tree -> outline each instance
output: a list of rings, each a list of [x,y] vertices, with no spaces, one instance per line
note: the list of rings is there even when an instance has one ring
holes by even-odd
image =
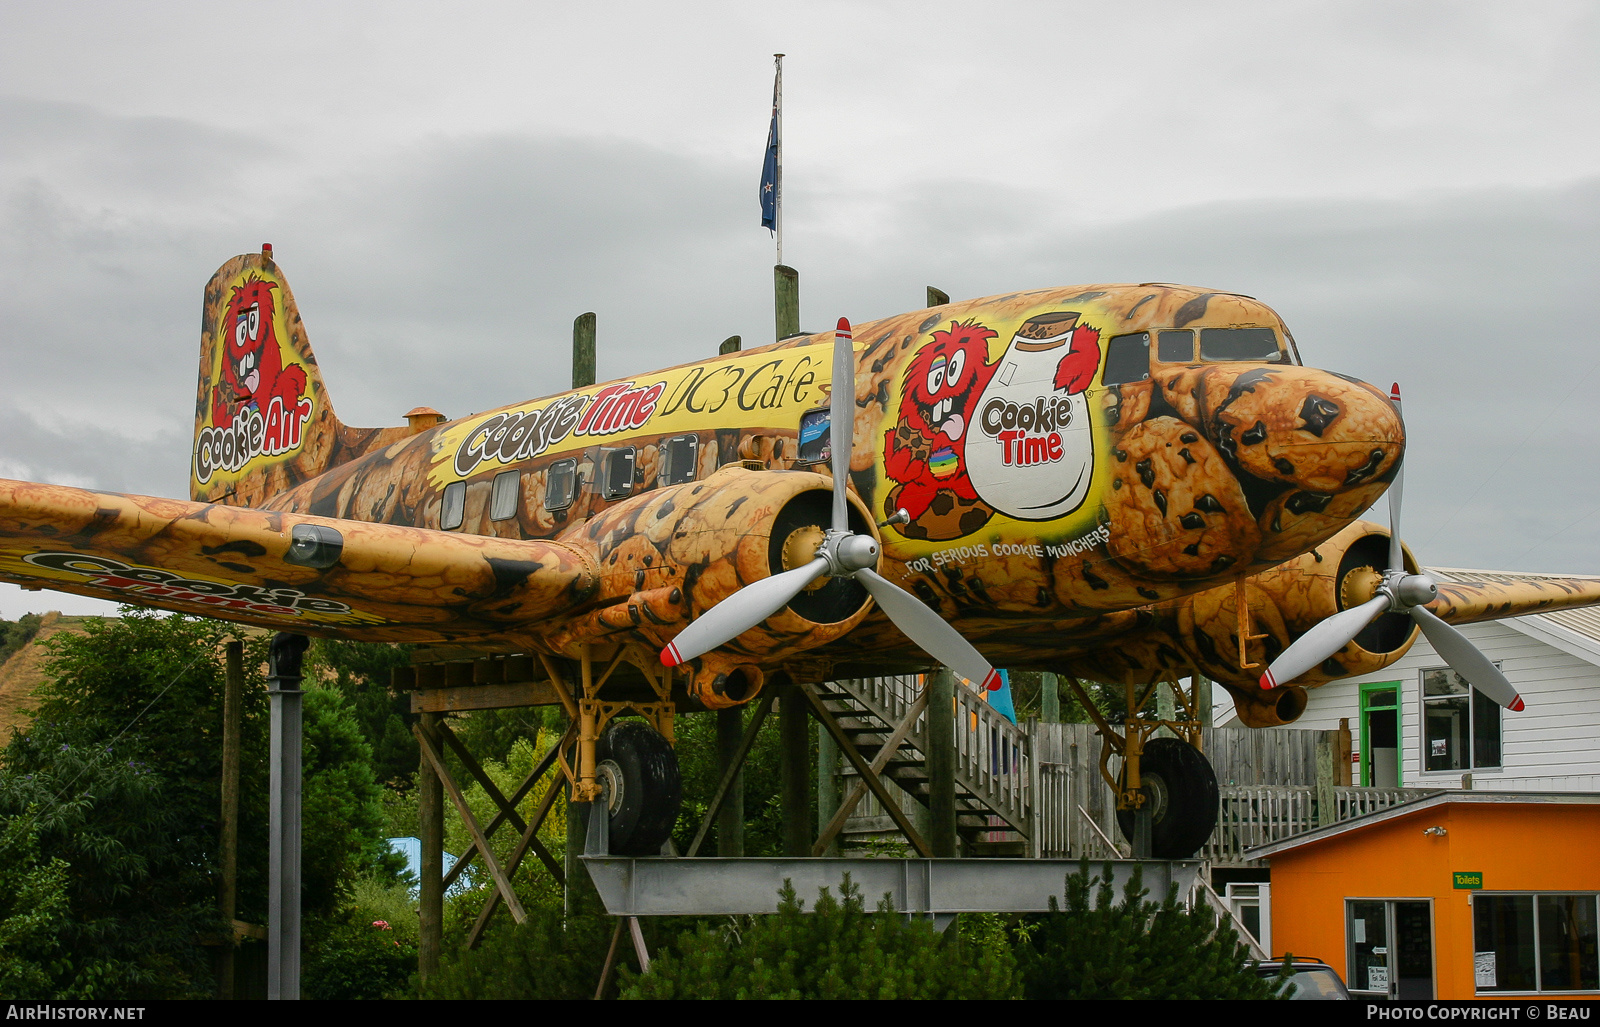
[[[1255,974],[1250,954],[1231,928],[1220,926],[1210,908],[1200,903],[1188,910],[1178,903],[1176,883],[1161,904],[1146,900],[1139,867],[1134,869],[1119,903],[1114,896],[1110,863],[1099,878],[1090,878],[1088,859],[1084,859],[1079,872],[1066,877],[1066,908],[1062,911],[1051,896],[1051,913],[1024,922],[1018,930],[1018,953],[1028,999],[1257,999],[1277,997],[1285,980],[1263,980]]]
[[[702,924],[652,961],[650,972],[639,976],[624,971],[623,999],[699,998],[704,999],[786,998],[795,999],[921,999],[1016,998],[1020,989],[1015,960],[1005,945],[976,945],[955,928],[942,938],[927,919],[909,920],[896,912],[886,895],[875,912],[866,912],[859,888],[846,875],[840,889],[841,901],[822,888],[813,913],[806,914],[790,882],[785,882],[776,914],[739,919],[735,930]]]
[[[95,998],[176,998],[208,995],[214,987],[210,948],[203,943],[229,935],[217,909],[215,872],[220,820],[221,714],[225,643],[238,629],[218,622],[161,616],[125,607],[121,620],[89,620],[86,633],[56,635],[35,722],[6,748],[0,774],[0,827],[7,844],[29,851],[18,873],[48,874],[50,867],[65,865],[64,901],[49,917],[51,954],[46,962],[48,987],[33,979],[28,997]],[[380,789],[369,766],[371,754],[340,692],[311,688],[305,710],[304,869],[307,923],[332,915],[358,873],[382,870]],[[243,695],[238,916],[260,924],[266,917],[268,745],[267,701],[262,678],[267,636],[251,633],[245,638],[247,679]],[[25,928],[37,951],[43,928],[35,922]]]

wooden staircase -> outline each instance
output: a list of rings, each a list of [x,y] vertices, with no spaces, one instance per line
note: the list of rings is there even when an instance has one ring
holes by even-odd
[[[956,749],[955,787],[958,832],[969,855],[1024,855],[1026,835],[1031,833],[1029,782],[1032,770],[1027,734],[994,709],[970,687],[956,685],[954,708],[944,715],[954,718]],[[816,687],[820,698],[866,761],[872,762],[916,701],[922,687],[921,676],[908,676],[832,681]],[[937,711],[923,711],[882,773],[925,809],[930,791],[925,755],[928,717]],[[856,779],[848,775],[843,779],[846,792]]]

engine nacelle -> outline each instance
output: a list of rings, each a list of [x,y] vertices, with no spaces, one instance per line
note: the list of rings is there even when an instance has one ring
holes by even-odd
[[[1199,671],[1230,689],[1241,722],[1256,728],[1290,723],[1305,710],[1305,690],[1341,678],[1376,672],[1400,659],[1419,633],[1411,617],[1385,612],[1324,664],[1275,689],[1262,690],[1258,682],[1264,667],[1296,639],[1325,618],[1371,599],[1388,563],[1389,533],[1386,527],[1359,520],[1305,554],[1247,580],[1245,587],[1250,633],[1266,636],[1249,642],[1246,651],[1251,669],[1239,667],[1237,593],[1234,587],[1214,589],[1192,596],[1176,607],[1176,623],[1168,629]],[[1417,566],[1409,551],[1404,551],[1406,570],[1416,574]]]
[[[831,519],[832,479],[815,473],[754,470],[732,463],[699,481],[657,490],[607,509],[561,539],[594,552],[601,573],[596,605],[547,639],[561,651],[583,641],[636,642],[656,653],[693,620],[757,580],[810,562]],[[709,708],[728,708],[757,696],[765,678],[759,664],[809,650],[842,636],[866,617],[869,594],[853,579],[822,577],[777,614],[721,648],[689,662],[690,692]],[[870,518],[856,496],[850,494],[851,530],[877,538]]]

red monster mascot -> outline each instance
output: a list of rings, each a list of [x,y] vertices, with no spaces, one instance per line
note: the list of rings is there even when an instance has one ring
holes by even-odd
[[[967,474],[964,456],[966,439],[973,423],[977,401],[997,366],[989,362],[988,341],[998,333],[971,321],[951,324],[950,330],[932,332],[932,342],[919,349],[906,371],[897,427],[885,433],[886,474],[902,486],[894,490],[893,502],[908,512],[913,523],[920,519],[941,492],[949,492],[954,500],[976,501],[978,497]]]
[[[224,336],[222,381],[213,390],[213,425],[220,427],[231,424],[239,409],[254,404],[264,419],[273,418],[272,399],[282,402],[277,417],[285,418],[297,415],[307,382],[306,374],[298,364],[283,365],[276,333],[272,291],[277,284],[253,277],[235,287],[221,325]]]

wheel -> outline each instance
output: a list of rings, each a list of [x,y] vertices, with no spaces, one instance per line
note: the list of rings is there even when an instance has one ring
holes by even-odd
[[[1185,859],[1194,855],[1205,843],[1215,828],[1219,804],[1219,792],[1214,771],[1205,756],[1187,743],[1175,738],[1156,738],[1147,743],[1143,750],[1140,765],[1141,788],[1152,811],[1151,857],[1161,859]],[[1120,829],[1130,843],[1134,838],[1134,810],[1118,810],[1117,817]]]
[[[640,720],[614,721],[604,732],[596,747],[596,771],[602,787],[602,799],[608,807],[610,851],[617,855],[657,856],[675,824],[681,802],[681,777],[675,751],[661,734]]]

